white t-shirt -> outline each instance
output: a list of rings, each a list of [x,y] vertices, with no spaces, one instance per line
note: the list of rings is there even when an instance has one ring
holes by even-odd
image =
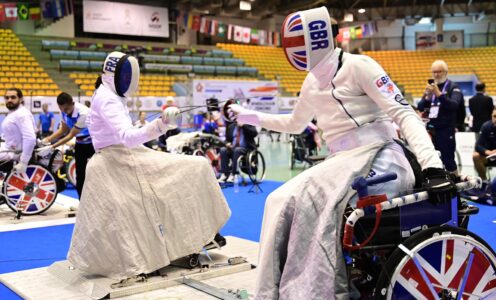
[[[31,158],[36,142],[36,138],[35,129],[36,127],[34,118],[31,112],[27,110],[24,106],[20,105],[15,111],[9,111],[2,124],[2,136],[6,143],[2,147],[3,150],[22,150],[22,153],[20,157],[20,162],[27,164]]]

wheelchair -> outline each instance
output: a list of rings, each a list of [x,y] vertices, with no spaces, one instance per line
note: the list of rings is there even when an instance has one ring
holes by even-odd
[[[318,153],[317,147],[309,147],[305,141],[308,136],[304,133],[300,134],[294,134],[290,135],[291,146],[290,159],[290,169],[293,170],[297,162],[308,164],[310,167],[317,163],[322,161],[327,157],[322,155],[321,156],[317,155]]]
[[[54,203],[58,193],[65,189],[65,181],[56,175],[63,166],[63,154],[58,150],[54,150],[51,154],[44,157],[40,157],[35,153],[27,168],[25,173],[19,174],[12,172],[13,163],[11,162],[3,168],[5,175],[1,185],[1,189],[0,204],[4,203],[16,213],[16,218],[20,219],[21,215],[33,215],[40,214],[48,210]]]
[[[350,299],[496,299],[496,255],[492,248],[482,239],[467,229],[469,215],[460,214],[458,207],[458,196],[447,202],[438,204],[430,204],[427,192],[421,192],[391,199],[387,199],[386,195],[367,195],[367,185],[382,183],[396,178],[394,173],[366,179],[362,177],[354,180],[352,187],[357,190],[360,198],[355,209],[347,208],[344,217],[343,251],[346,263],[350,295]],[[462,177],[462,182],[457,183],[458,192],[480,186],[481,182],[480,178]]]

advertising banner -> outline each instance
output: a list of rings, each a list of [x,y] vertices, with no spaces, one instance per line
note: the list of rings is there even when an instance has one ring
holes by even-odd
[[[193,105],[205,105],[207,99],[214,97],[217,98],[222,106],[222,103],[230,99],[236,99],[240,101],[242,105],[248,108],[263,112],[272,113],[278,113],[278,83],[271,81],[240,81],[218,80],[193,80]],[[205,111],[207,109],[199,109]]]
[[[168,9],[164,7],[155,7],[104,1],[97,1],[83,0],[83,30],[87,32],[104,33],[142,36],[165,37],[169,37],[169,30]]]

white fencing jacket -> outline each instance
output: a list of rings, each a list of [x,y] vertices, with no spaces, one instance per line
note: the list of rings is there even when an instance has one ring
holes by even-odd
[[[28,164],[36,144],[35,123],[32,113],[23,106],[21,104],[15,111],[9,111],[2,124],[2,136],[6,143],[1,148],[2,151],[13,150],[23,150],[19,160],[24,164]],[[14,157],[13,153],[9,153],[5,152],[5,156],[0,153],[0,159],[5,158],[7,160]]]
[[[261,126],[271,130],[298,134],[302,132],[312,118],[316,117],[318,126],[323,130],[323,136],[332,154],[341,150],[347,150],[376,141],[371,135],[389,135],[394,135],[394,129],[391,123],[391,118],[398,126],[416,155],[422,168],[434,167],[442,168],[442,163],[436,153],[422,121],[405,100],[399,90],[380,65],[368,56],[343,53],[341,49],[337,48],[308,73],[301,89],[300,97],[296,104],[292,114],[286,115],[274,115],[262,113],[257,113],[261,122]],[[342,65],[337,73],[340,54]],[[377,127],[366,130],[372,124]]]

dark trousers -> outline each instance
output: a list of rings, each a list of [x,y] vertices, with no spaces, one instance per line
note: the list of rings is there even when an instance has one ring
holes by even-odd
[[[94,148],[92,143],[86,144],[82,144],[76,143],[75,148],[74,154],[76,165],[76,182],[77,180],[76,186],[79,198],[81,198],[81,196],[85,179],[85,172],[88,160],[92,157],[95,152]]]
[[[221,167],[220,172],[226,174],[232,173],[233,174],[238,173],[237,170],[237,162],[239,157],[246,154],[249,151],[245,148],[241,147],[235,147],[234,150],[231,148],[223,147],[220,149],[220,153]],[[231,159],[232,161],[232,165],[230,170],[229,168],[229,164]]]
[[[456,144],[455,137],[455,128],[446,128],[444,129],[437,129],[432,132],[432,137],[434,146],[436,150],[440,151],[441,155],[441,159],[447,171],[452,172],[457,171],[457,165],[455,159]]]

